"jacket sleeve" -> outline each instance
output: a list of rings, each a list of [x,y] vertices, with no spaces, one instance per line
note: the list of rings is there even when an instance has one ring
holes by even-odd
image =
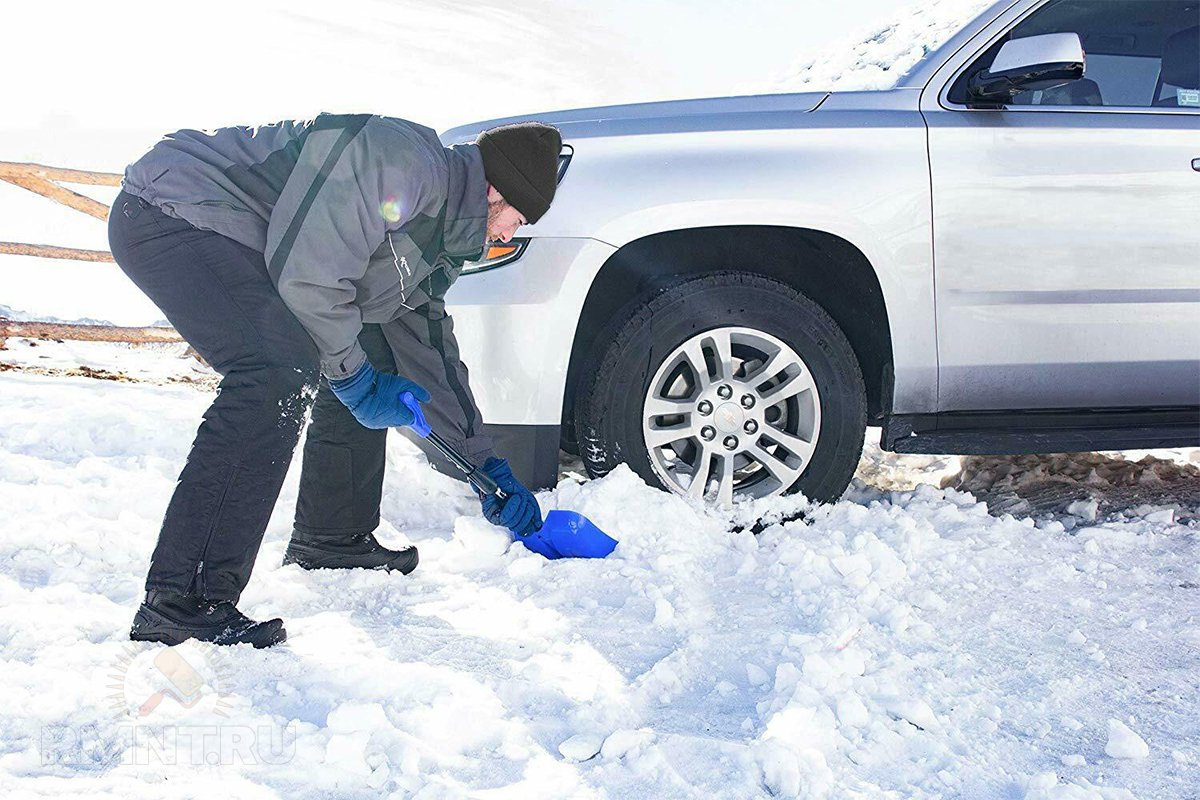
[[[367,358],[357,340],[362,324],[361,312],[356,303],[356,281],[363,277],[372,254],[383,242],[387,231],[400,227],[415,215],[438,208],[444,200],[444,180],[438,181],[438,164],[425,147],[398,128],[370,115],[357,115],[316,122],[304,142],[296,164],[281,193],[269,221],[265,256],[269,271],[285,303],[310,334],[320,353],[322,371],[331,379],[345,378],[358,370]]]

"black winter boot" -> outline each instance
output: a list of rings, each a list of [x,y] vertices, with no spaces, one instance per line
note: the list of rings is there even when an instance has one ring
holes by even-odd
[[[381,545],[371,533],[328,535],[314,535],[295,530],[283,560],[283,565],[296,564],[305,569],[348,569],[355,568],[395,570],[405,574],[411,573],[419,563],[417,547],[407,546],[397,550],[388,549]]]
[[[286,635],[282,620],[277,618],[261,622],[251,620],[239,611],[231,601],[210,601],[196,596],[182,595],[160,590],[150,590],[135,616],[130,633],[131,640],[159,642],[170,645],[177,645],[188,639],[193,638],[219,645],[250,644],[256,648],[265,648],[285,641]]]

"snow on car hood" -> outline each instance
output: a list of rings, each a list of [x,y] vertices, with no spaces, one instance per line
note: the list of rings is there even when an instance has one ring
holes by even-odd
[[[883,19],[864,30],[835,42],[815,54],[807,54],[781,76],[762,87],[761,91],[852,91],[888,89],[925,57],[936,50],[989,5],[998,5],[997,0],[932,0],[924,3],[917,3],[905,9],[902,16]]]

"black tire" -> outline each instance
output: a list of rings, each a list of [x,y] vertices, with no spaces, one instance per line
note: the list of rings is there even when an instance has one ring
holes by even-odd
[[[858,361],[843,331],[821,307],[791,287],[764,276],[734,272],[717,272],[680,280],[628,304],[602,331],[580,372],[575,419],[583,461],[590,476],[600,477],[624,462],[651,485],[664,486],[651,465],[642,432],[642,405],[649,384],[664,359],[686,340],[704,331],[729,326],[749,327],[774,336],[790,345],[808,366],[819,390],[821,414],[820,436],[808,466],[787,492],[802,492],[811,500],[828,503],[839,499],[853,475],[861,456],[866,424],[866,395]]]

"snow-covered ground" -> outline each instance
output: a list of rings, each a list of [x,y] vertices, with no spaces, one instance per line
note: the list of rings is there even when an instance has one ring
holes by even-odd
[[[588,483],[570,472],[541,503],[582,511],[622,542],[608,560],[545,562],[484,521],[463,484],[429,469],[418,451],[397,436],[391,446],[381,539],[419,544],[422,564],[409,578],[364,571],[318,574],[280,565],[296,494],[294,465],[242,604],[251,615],[285,617],[290,641],[272,650],[131,644],[125,638],[161,515],[209,391],[191,386],[125,383],[7,371],[0,379],[0,795],[80,797],[714,798],[1195,798],[1200,772],[1200,562],[1197,544],[1200,450],[1059,458],[967,459],[886,454],[867,446],[858,478],[843,500],[786,522],[802,503],[772,500],[721,514],[648,488],[627,469]],[[990,512],[982,496],[1011,513]],[[746,525],[763,516],[758,536]]]
[[[181,342],[153,342],[149,343],[99,342],[31,338],[27,336],[15,335],[0,341],[0,363],[23,369],[56,369],[83,368],[125,370],[140,380],[166,382],[199,372],[219,381],[219,376],[202,361],[186,357],[187,345]],[[47,319],[0,306],[0,316],[20,322],[39,321],[102,326],[111,325],[105,321]],[[163,319],[157,327],[168,327],[170,323]]]
[[[200,359],[192,356],[189,346],[183,342],[132,344],[104,342],[43,340],[21,337],[11,337],[0,346],[0,372],[13,371],[36,374],[96,377],[114,380],[163,383],[187,383],[215,389],[220,377]]]

